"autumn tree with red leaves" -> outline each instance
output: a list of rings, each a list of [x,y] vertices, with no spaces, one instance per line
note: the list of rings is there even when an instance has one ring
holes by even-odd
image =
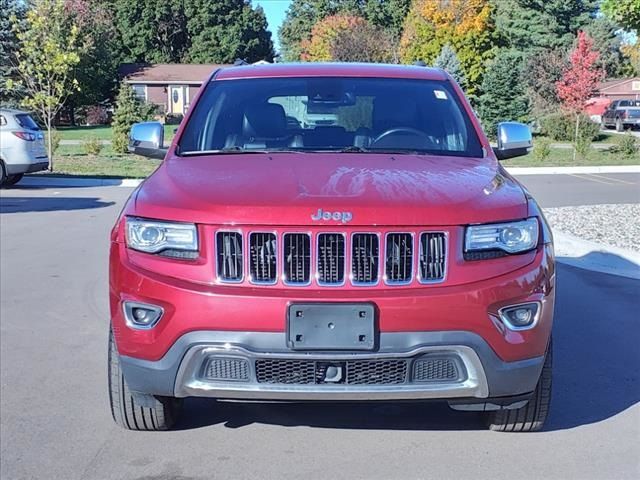
[[[595,93],[599,82],[604,78],[604,72],[596,66],[599,59],[599,52],[594,49],[593,40],[583,31],[579,31],[577,39],[577,44],[570,54],[568,67],[564,72],[562,78],[556,84],[557,93],[563,108],[569,113],[576,116],[575,146],[578,145],[580,121],[580,116],[586,101]],[[574,148],[574,161],[576,154],[576,148]]]

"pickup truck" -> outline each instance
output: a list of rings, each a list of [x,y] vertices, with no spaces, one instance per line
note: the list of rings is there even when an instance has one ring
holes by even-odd
[[[602,127],[605,128],[615,127],[616,131],[621,132],[625,130],[640,126],[640,100],[615,100],[610,104],[602,115],[601,120]]]
[[[551,399],[552,331],[556,280],[551,232],[539,207],[528,191],[503,168],[498,160],[526,154],[531,149],[531,132],[526,125],[506,121],[497,127],[498,146],[493,150],[459,85],[443,70],[417,66],[313,63],[239,66],[217,69],[203,85],[168,149],[163,144],[163,126],[153,121],[132,126],[129,151],[165,160],[132,194],[111,231],[110,272],[109,398],[114,422],[131,430],[165,430],[175,425],[185,397],[259,401],[443,401],[456,410],[482,412],[491,430],[539,431],[547,416]],[[306,125],[305,110],[332,112],[332,124]]]

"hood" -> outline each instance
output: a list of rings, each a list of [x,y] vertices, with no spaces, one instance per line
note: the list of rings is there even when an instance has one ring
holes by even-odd
[[[142,184],[135,203],[135,215],[149,218],[229,225],[273,225],[302,226],[307,225],[392,226],[443,226],[517,219],[527,217],[527,207],[523,190],[517,182],[503,172],[497,161],[489,158],[482,159],[417,155],[306,153],[291,153],[214,155],[193,157],[173,157],[166,160],[156,172]]]

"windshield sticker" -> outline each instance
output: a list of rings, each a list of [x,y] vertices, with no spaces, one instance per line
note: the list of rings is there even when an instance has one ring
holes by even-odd
[[[438,99],[447,100],[447,95],[445,91],[439,90],[434,90],[435,97]]]

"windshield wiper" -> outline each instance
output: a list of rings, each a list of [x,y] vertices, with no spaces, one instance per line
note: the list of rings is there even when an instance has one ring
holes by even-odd
[[[370,151],[362,147],[353,145],[354,146],[348,146],[340,150],[340,152],[345,153],[363,153],[368,152]]]

